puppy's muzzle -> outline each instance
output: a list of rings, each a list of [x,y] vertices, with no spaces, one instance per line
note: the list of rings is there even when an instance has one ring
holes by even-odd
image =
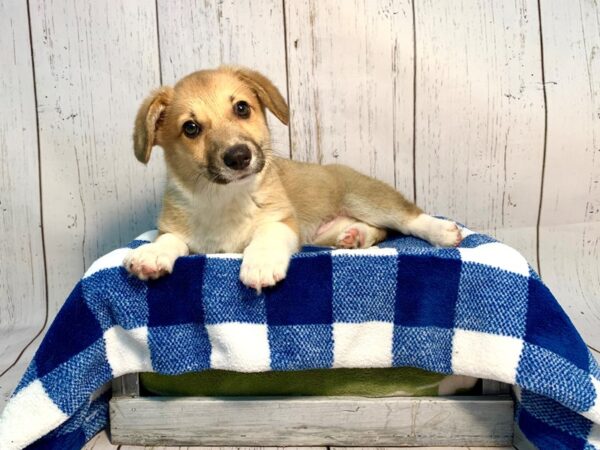
[[[223,161],[226,166],[231,169],[237,171],[246,169],[249,166],[252,159],[252,153],[246,144],[238,144],[233,146],[226,150],[223,157]]]

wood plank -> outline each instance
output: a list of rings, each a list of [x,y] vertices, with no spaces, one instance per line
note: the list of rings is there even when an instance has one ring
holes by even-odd
[[[167,0],[158,0],[159,27],[162,77],[164,83],[171,84],[189,73],[202,69],[212,68],[224,64],[245,65],[262,72],[275,83],[284,97],[287,97],[286,63],[284,39],[284,20],[281,0],[256,1],[248,0],[226,0],[217,2],[200,0],[186,0],[175,2]],[[282,156],[289,156],[289,139],[287,127],[281,123],[270,113],[268,119],[272,134],[272,144],[276,153]]]
[[[346,2],[312,0],[305,2],[286,2],[287,45],[291,115],[291,128],[292,154],[294,159],[322,163],[342,163],[394,185],[409,198],[413,198],[413,54],[411,5],[409,0],[377,1],[354,0]]]
[[[113,398],[110,405],[111,435],[114,443],[154,445],[258,445],[262,446],[315,445],[347,445],[351,446],[382,445],[405,446],[414,445],[506,445],[513,441],[512,402],[508,396],[491,397],[477,397],[435,398],[391,398],[373,399],[357,397],[263,398],[233,398],[229,399],[193,398]],[[277,427],[264,427],[269,423],[277,423]]]
[[[102,431],[94,437],[84,446],[82,450],[119,450],[119,445],[114,445],[109,441],[108,435],[106,431]]]
[[[161,195],[164,170],[162,164],[151,164],[146,168],[135,160],[132,149],[131,132],[137,107],[143,96],[159,83],[159,72],[155,9],[154,3],[141,0],[115,3],[107,0],[83,3],[75,0],[59,0],[51,2],[35,0],[31,2],[31,22],[38,98],[45,236],[47,245],[49,298],[51,318],[90,263],[106,252],[126,243],[142,231],[153,228]]]
[[[0,0],[0,27],[3,31],[0,35],[0,65],[2,69],[0,80],[0,181],[0,272],[0,375],[15,361],[23,348],[36,334],[43,325],[46,311],[46,302],[43,241],[41,223],[36,110],[27,8],[27,3],[13,0]]]
[[[448,2],[426,0],[415,3],[416,29],[416,166],[417,202],[429,212],[448,216],[464,223],[473,229],[489,232],[522,252],[533,266],[536,262],[536,226],[540,192],[544,129],[544,104],[541,83],[540,51],[536,0],[522,0],[515,2],[492,2],[484,0],[463,0]]]
[[[411,447],[411,450],[489,450],[491,447],[478,447],[474,446],[464,447],[463,446],[457,447]],[[330,447],[331,450],[393,450],[398,447]],[[491,448],[498,450],[514,450],[514,446],[504,446],[500,447],[496,446]]]
[[[567,4],[558,0],[543,0],[541,5],[548,120],[544,190],[540,226],[540,255],[542,276],[569,315],[588,344],[597,350],[600,349],[600,302],[600,182],[600,60],[597,55],[600,44],[600,10],[594,2],[579,2]]]
[[[327,447],[208,447],[196,446],[190,447],[188,446],[184,447],[176,446],[178,447],[170,446],[166,447],[162,446],[144,446],[122,445],[118,450],[190,450],[192,449],[197,450],[284,450],[327,450]]]

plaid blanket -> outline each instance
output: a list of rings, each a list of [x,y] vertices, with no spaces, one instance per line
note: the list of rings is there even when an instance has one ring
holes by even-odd
[[[600,449],[600,370],[588,349],[555,299],[517,251],[486,236],[463,230],[465,238],[459,248],[433,248],[419,239],[399,236],[385,241],[376,248],[349,251],[307,247],[293,257],[286,280],[258,295],[238,282],[241,255],[196,255],[178,259],[172,275],[148,283],[129,276],[120,265],[128,248],[118,249],[96,261],[77,285],[55,319],[29,367],[0,418],[0,449],[32,448],[70,449],[80,447],[107,424],[108,392],[98,394],[98,389],[114,377],[141,370],[172,374],[216,368],[244,371],[286,370],[315,368],[412,366],[447,374],[454,373],[503,381],[517,386],[515,420],[529,439],[542,449]],[[152,231],[129,244],[130,249],[152,239]]]

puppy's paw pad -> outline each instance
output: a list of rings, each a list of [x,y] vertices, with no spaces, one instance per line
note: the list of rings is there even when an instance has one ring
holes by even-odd
[[[161,250],[160,246],[151,243],[145,244],[137,248],[130,251],[125,258],[123,264],[130,274],[137,276],[140,280],[156,279],[172,272],[175,258]]]
[[[240,279],[243,284],[260,292],[263,287],[273,286],[279,281],[285,278],[289,262],[289,255],[268,250],[254,249],[247,249],[244,254],[240,272]]]
[[[437,246],[446,247],[458,247],[462,241],[462,235],[458,226],[454,222],[442,219],[435,219],[435,221],[432,225],[431,236],[431,243]]]
[[[361,236],[360,230],[356,227],[350,227],[342,232],[338,237],[336,241],[336,245],[338,248],[351,249],[359,248],[361,244]]]

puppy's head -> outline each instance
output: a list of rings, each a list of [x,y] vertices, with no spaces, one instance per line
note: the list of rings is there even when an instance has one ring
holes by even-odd
[[[246,178],[261,171],[271,153],[270,135],[265,114],[266,107],[284,124],[288,124],[288,107],[283,97],[274,85],[260,73],[240,67],[223,67],[218,69],[196,72],[184,78],[173,87],[163,87],[153,92],[142,104],[136,118],[134,133],[134,148],[137,159],[144,163],[148,162],[153,145],[163,146],[168,165],[183,181],[198,180],[202,176],[215,183],[225,184]]]

